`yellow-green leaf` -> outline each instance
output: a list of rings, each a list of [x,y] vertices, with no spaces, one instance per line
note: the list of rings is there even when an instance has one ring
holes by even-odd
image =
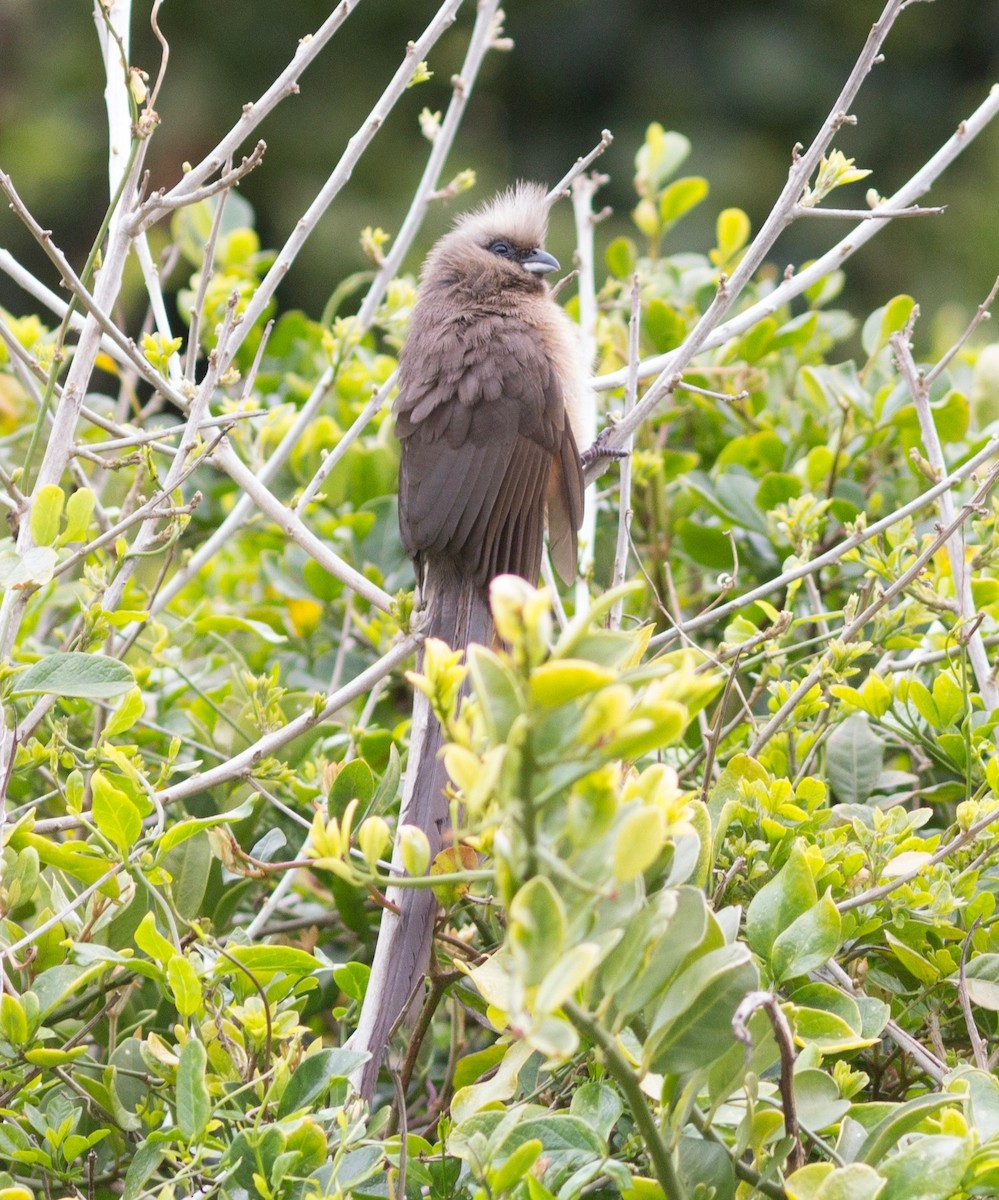
[[[89,487],[83,487],[73,492],[67,501],[65,511],[66,525],[59,542],[64,543],[86,540],[89,533],[90,523],[95,505],[95,495]]]
[[[621,882],[626,882],[636,877],[655,861],[663,847],[665,834],[665,817],[659,808],[651,806],[641,806],[626,815],[619,828],[614,847],[612,869],[614,877]]]
[[[91,783],[93,793],[92,816],[100,832],[125,854],[130,850],[141,833],[142,819],[138,808],[126,793],[114,787],[100,770],[94,770]]]
[[[530,697],[532,702],[547,707],[555,707],[614,682],[618,676],[616,672],[589,661],[578,659],[557,659],[542,664],[533,671],[530,680]]]
[[[32,537],[37,546],[50,546],[58,536],[65,499],[62,489],[57,484],[48,484],[39,489],[32,506],[30,524]]]
[[[197,1012],[202,1002],[202,992],[201,983],[196,972],[189,959],[178,953],[167,964],[167,981],[179,1014],[183,1016],[190,1016]]]
[[[660,218],[665,227],[677,221],[688,212],[702,202],[708,194],[709,188],[708,181],[701,177],[693,176],[676,180],[665,189],[660,199],[659,206]]]
[[[171,942],[162,936],[156,927],[155,918],[153,912],[147,912],[137,927],[134,934],[134,940],[137,946],[153,959],[165,965],[180,954],[178,948]]]
[[[716,227],[717,247],[710,252],[709,257],[714,265],[723,268],[729,267],[734,259],[748,242],[751,230],[750,220],[746,213],[737,208],[729,208],[722,211],[717,218]]]
[[[139,687],[134,687],[125,694],[118,708],[109,720],[104,730],[104,738],[112,738],[130,729],[144,712],[145,707]]]

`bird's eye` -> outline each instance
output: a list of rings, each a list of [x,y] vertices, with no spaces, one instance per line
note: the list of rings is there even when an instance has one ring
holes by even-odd
[[[501,240],[497,240],[488,247],[489,251],[499,256],[508,258],[513,256],[514,252],[513,248],[507,241]]]

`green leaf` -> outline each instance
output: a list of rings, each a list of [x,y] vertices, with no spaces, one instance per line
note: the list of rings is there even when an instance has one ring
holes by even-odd
[[[881,311],[881,319],[878,331],[877,346],[879,350],[888,344],[892,335],[904,330],[915,306],[915,300],[910,296],[902,294],[891,299]]]
[[[917,979],[927,984],[935,984],[939,978],[940,972],[938,967],[921,954],[909,946],[886,929],[884,936],[887,944],[901,964]]]
[[[763,957],[768,959],[778,936],[800,916],[814,906],[818,898],[816,886],[801,841],[797,840],[793,845],[787,861],[778,873],[757,892],[746,911],[746,938],[753,951]]]
[[[795,1104],[799,1121],[805,1128],[817,1131],[828,1128],[839,1122],[850,1110],[850,1102],[842,1098],[835,1080],[824,1071],[814,1068],[805,1068],[794,1071],[794,1084]]]
[[[606,1083],[591,1080],[574,1089],[570,1105],[571,1114],[585,1121],[600,1138],[609,1139],[614,1127],[624,1111],[624,1106],[616,1090]]]
[[[943,1135],[928,1135],[919,1138],[882,1164],[879,1169],[888,1183],[877,1200],[950,1200],[961,1191],[961,1183],[972,1154],[972,1140]]]
[[[146,1191],[145,1185],[165,1157],[169,1143],[172,1139],[172,1132],[153,1131],[140,1143],[126,1171],[123,1189],[123,1200],[135,1200]]]
[[[229,945],[227,949],[229,954],[249,970],[253,972],[282,972],[289,975],[311,975],[322,968],[322,964],[312,955],[302,950],[284,946],[258,945],[251,946]],[[232,970],[232,964],[220,959],[217,970],[228,972]]]
[[[659,1072],[681,1073],[699,1068],[719,1057],[733,1043],[732,1019],[738,1006],[749,992],[759,985],[759,976],[748,949],[743,943],[721,946],[697,959],[673,980],[662,1004],[657,1011],[644,1047],[643,1060],[648,1069]]]
[[[594,942],[584,942],[568,949],[548,972],[539,986],[535,1001],[535,1010],[540,1013],[554,1012],[580,987],[590,978],[599,961],[600,949]]]
[[[374,794],[375,788],[374,777],[368,764],[360,757],[343,765],[336,775],[328,797],[328,809],[330,816],[341,817],[351,800],[356,798],[359,802],[362,811],[368,806]]]
[[[179,953],[169,960],[166,967],[167,981],[179,1014],[185,1017],[194,1015],[200,1009],[202,1002],[202,989],[200,980],[190,960]]]
[[[719,214],[716,224],[716,248],[711,251],[709,257],[714,265],[723,269],[730,267],[734,259],[748,242],[751,231],[751,225],[747,214],[738,208],[727,208]]]
[[[686,332],[686,323],[674,307],[661,299],[654,297],[645,304],[642,314],[642,328],[651,341],[656,352],[664,353],[676,347],[682,342]],[[686,463],[685,469],[691,469],[697,462],[697,456],[689,453],[676,452]],[[671,477],[667,460],[661,464],[667,478],[674,477],[678,472],[674,471]]]
[[[201,831],[223,824],[239,822],[251,816],[254,808],[252,800],[246,800],[238,807],[225,812],[218,813],[202,818],[190,818],[171,826],[158,840],[156,844],[161,856]]]
[[[510,902],[508,936],[511,950],[526,984],[530,986],[538,985],[555,963],[562,951],[566,935],[566,918],[564,904],[552,885],[545,877],[535,876],[522,886]]]
[[[50,546],[58,537],[65,498],[63,491],[57,484],[48,484],[39,489],[32,506],[30,524],[32,538],[37,546]]]
[[[500,1195],[524,1179],[544,1151],[544,1146],[540,1139],[535,1138],[521,1143],[500,1167],[490,1172],[488,1178],[490,1189],[493,1194]]]
[[[712,929],[703,891],[690,887],[681,887],[671,891],[660,892],[655,900],[629,922],[623,938],[608,957],[601,970],[600,981],[604,991],[613,995],[618,1009],[623,1015],[631,1015],[654,1003],[658,1004],[662,992],[686,960],[697,952],[712,949],[710,942]]]
[[[709,191],[708,181],[701,177],[694,176],[679,179],[667,186],[660,197],[659,212],[664,229],[674,223],[705,199]]]
[[[869,1133],[856,1154],[856,1160],[878,1166],[884,1158],[898,1143],[901,1138],[921,1124],[928,1116],[955,1102],[954,1095],[936,1093],[919,1096],[903,1104],[895,1106]]]
[[[788,1200],[877,1200],[885,1186],[885,1178],[865,1164],[853,1163],[836,1169],[831,1163],[814,1163],[796,1171],[785,1180],[785,1190]]]
[[[611,274],[620,279],[627,278],[634,273],[637,256],[637,252],[634,242],[628,237],[618,237],[611,241],[605,251],[605,262]]]
[[[101,770],[94,770],[91,779],[91,786],[93,795],[92,816],[100,832],[125,854],[131,849],[142,832],[142,817],[137,807],[126,793],[114,787]]]
[[[61,544],[87,541],[90,529],[90,524],[96,501],[94,492],[88,487],[77,488],[70,496],[65,507],[66,526],[59,540]]]
[[[176,1098],[178,1128],[188,1143],[196,1142],[205,1131],[211,1114],[211,1103],[206,1081],[207,1055],[204,1045],[195,1038],[190,1038],[181,1049],[177,1071]]]
[[[151,958],[165,966],[182,952],[171,942],[161,935],[156,927],[154,914],[150,911],[146,913],[135,929],[134,940],[136,945]]]
[[[75,651],[52,654],[36,662],[17,678],[13,695],[44,694],[100,700],[118,697],[135,687],[135,679],[130,669],[119,661],[101,654],[89,654]]]
[[[141,690],[137,687],[133,687],[124,696],[118,708],[108,721],[102,734],[105,738],[110,739],[131,729],[139,718],[143,715],[145,708]]]
[[[992,1011],[999,1011],[999,953],[985,953],[972,958],[966,965],[965,978],[968,997],[974,1005]]]
[[[15,996],[5,992],[0,997],[0,1033],[4,1039],[17,1049],[28,1041],[29,1033],[28,1023],[23,1006]]]
[[[802,488],[801,481],[795,476],[789,473],[781,472],[769,472],[762,480],[756,493],[755,500],[757,507],[764,511],[770,511],[782,504],[801,495]]]
[[[336,985],[349,999],[359,1002],[363,999],[366,992],[370,976],[370,967],[366,964],[354,962],[349,962],[333,969],[333,978]]]
[[[617,680],[618,672],[586,660],[570,658],[558,658],[541,664],[532,671],[530,679],[530,699],[532,704],[544,707],[554,708],[600,689]]]
[[[639,805],[625,813],[619,824],[615,837],[611,870],[613,877],[619,882],[626,882],[635,878],[652,865],[663,849],[665,834],[665,819],[662,810],[651,805]]]
[[[735,563],[733,541],[721,528],[683,518],[679,518],[675,527],[684,551],[695,562],[711,570],[718,571],[732,570]]]
[[[956,724],[959,718],[963,717],[967,704],[965,693],[948,671],[942,671],[935,676],[932,687],[932,696],[941,724],[941,728],[946,728]]]
[[[647,128],[644,142],[637,152],[635,159],[636,172],[635,185],[640,195],[651,196],[658,192],[669,177],[673,175],[690,153],[691,143],[684,135],[673,131],[667,131],[657,122],[652,122]]]
[[[841,918],[828,890],[815,905],[797,918],[775,938],[771,950],[770,961],[776,982],[781,983],[793,977],[802,975],[823,965],[838,949],[841,938]]]
[[[864,803],[875,789],[884,765],[884,742],[871,728],[866,715],[862,711],[851,714],[834,729],[827,742],[826,759],[828,781],[840,803]]]
[[[369,1054],[340,1048],[329,1048],[306,1056],[294,1071],[282,1095],[277,1112],[278,1120],[310,1107],[328,1088],[334,1079],[346,1078],[367,1060]]]
[[[468,646],[466,657],[476,698],[480,704],[491,742],[496,745],[506,742],[513,723],[523,710],[523,703],[515,676],[509,666],[490,650],[478,644]]]

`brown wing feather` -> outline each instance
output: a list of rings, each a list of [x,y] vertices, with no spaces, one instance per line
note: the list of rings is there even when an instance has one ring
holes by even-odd
[[[405,549],[418,562],[441,560],[483,585],[497,574],[511,572],[536,581],[539,571],[546,506],[559,517],[560,573],[572,577],[566,562],[575,556],[575,534],[582,508],[582,480],[559,382],[538,330],[524,322],[498,313],[477,315],[476,320],[445,319],[438,306],[430,304],[414,317],[414,327],[400,361],[400,387],[394,410],[402,451],[400,474],[400,523]]]

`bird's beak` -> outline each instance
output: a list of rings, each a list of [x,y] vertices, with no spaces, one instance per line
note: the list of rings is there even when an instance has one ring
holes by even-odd
[[[560,269],[560,264],[554,256],[541,249],[533,249],[526,257],[521,260],[524,269],[533,274],[543,274]]]

